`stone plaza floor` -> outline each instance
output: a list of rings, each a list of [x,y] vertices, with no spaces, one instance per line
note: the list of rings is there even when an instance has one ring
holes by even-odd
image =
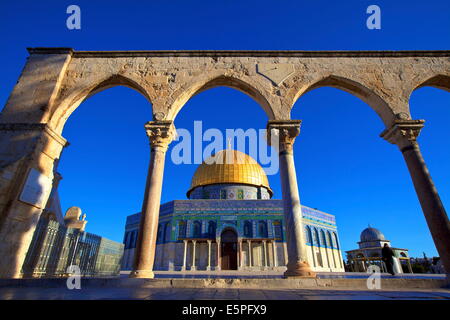
[[[204,288],[200,289],[172,288],[85,288],[70,290],[66,288],[34,288],[19,287],[15,288],[0,288],[0,300],[446,300],[450,300],[450,290],[441,289],[404,291],[398,290],[392,291],[382,290],[346,290],[324,289],[280,289],[276,290],[254,289],[216,289]]]

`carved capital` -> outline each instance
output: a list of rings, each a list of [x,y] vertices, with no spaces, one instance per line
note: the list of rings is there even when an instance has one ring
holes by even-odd
[[[152,149],[155,148],[160,148],[166,151],[169,145],[172,141],[174,137],[175,133],[175,129],[172,121],[167,120],[165,121],[148,121],[145,125],[146,132],[149,138]]]
[[[267,125],[267,138],[268,144],[277,147],[272,144],[276,141],[278,143],[278,147],[280,152],[287,152],[292,153],[293,149],[293,145],[296,137],[299,135],[300,131],[301,120],[270,120]]]
[[[399,119],[394,122],[392,126],[381,133],[380,136],[392,144],[396,144],[402,151],[406,148],[414,146],[417,143],[416,140],[419,135],[421,130],[424,126],[425,120],[401,120]]]

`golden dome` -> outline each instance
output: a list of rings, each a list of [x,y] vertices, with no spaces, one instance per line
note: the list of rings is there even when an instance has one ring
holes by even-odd
[[[207,159],[198,167],[194,174],[188,194],[196,187],[214,184],[244,184],[256,186],[262,186],[268,189],[271,196],[273,193],[269,186],[268,180],[263,168],[250,156],[237,150],[226,149],[221,151]]]

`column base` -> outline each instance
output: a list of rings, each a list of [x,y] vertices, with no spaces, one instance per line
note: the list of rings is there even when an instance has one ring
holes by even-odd
[[[192,266],[190,269],[190,271],[196,271],[197,270],[195,266]]]
[[[207,266],[206,269],[206,271],[211,271],[211,267],[209,266]]]
[[[136,271],[132,271],[129,276],[131,278],[154,278],[154,274],[152,270],[134,270]]]
[[[316,273],[312,270],[307,262],[296,262],[295,264],[291,265],[288,264],[287,269],[284,274],[285,279],[286,278],[302,278],[307,277],[312,278],[316,278]]]
[[[180,271],[186,271],[186,267],[184,266],[182,266]]]

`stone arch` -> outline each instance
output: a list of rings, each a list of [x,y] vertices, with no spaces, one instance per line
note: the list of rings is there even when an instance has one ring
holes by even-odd
[[[333,87],[345,91],[360,99],[372,108],[376,112],[387,127],[389,127],[395,118],[395,113],[385,100],[373,90],[361,83],[348,78],[336,75],[330,75],[317,79],[304,86],[299,90],[297,87],[290,90],[296,90],[291,92],[287,95],[293,96],[291,103],[291,109],[299,98],[308,92],[321,87]]]
[[[269,101],[269,97],[266,97],[265,90],[255,84],[249,79],[242,80],[242,79],[235,77],[221,74],[221,75],[212,76],[207,79],[200,79],[192,81],[190,85],[181,88],[174,93],[175,98],[169,109],[167,117],[168,120],[174,120],[186,103],[194,96],[204,91],[217,87],[228,87],[239,91],[247,95],[258,103],[265,112],[269,119],[269,120],[276,119],[275,111]]]
[[[145,88],[136,81],[130,78],[120,74],[113,74],[115,75],[110,75],[102,79],[91,84],[77,87],[63,97],[59,100],[55,102],[55,106],[49,118],[49,124],[57,133],[61,133],[67,120],[70,116],[79,106],[84,101],[98,93],[113,87],[122,86],[127,87],[136,91],[143,95],[149,102],[151,107],[152,103],[150,96]]]
[[[411,90],[410,94],[417,89],[421,88],[422,87],[429,86],[443,90],[450,92],[450,75],[437,74],[439,75],[429,76],[425,79],[421,79],[419,83],[416,83],[412,90]]]

